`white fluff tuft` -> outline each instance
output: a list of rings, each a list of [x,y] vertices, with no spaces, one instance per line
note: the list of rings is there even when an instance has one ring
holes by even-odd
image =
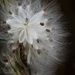
[[[59,9],[55,2],[56,1],[52,1],[48,2],[50,1],[33,0],[24,0],[21,2],[15,1],[14,3],[12,2],[13,3],[8,3],[9,6],[7,10],[3,10],[4,12],[2,13],[4,17],[2,22],[1,26],[7,27],[8,24],[10,26],[7,28],[11,28],[6,32],[9,34],[2,35],[2,32],[0,32],[0,38],[2,38],[8,40],[8,41],[8,45],[9,43],[13,44],[10,50],[12,50],[17,49],[20,43],[23,43],[23,46],[26,47],[26,44],[29,48],[27,49],[27,53],[25,53],[27,56],[27,63],[30,67],[31,71],[31,75],[53,75],[54,71],[55,73],[57,63],[61,61],[60,57],[59,57],[61,53],[63,48],[63,42],[62,42],[65,36],[66,36],[63,25],[61,24],[65,24],[60,21],[60,20],[62,16],[62,15],[59,11]],[[2,12],[1,10],[0,12]],[[11,39],[9,40],[7,39]]]

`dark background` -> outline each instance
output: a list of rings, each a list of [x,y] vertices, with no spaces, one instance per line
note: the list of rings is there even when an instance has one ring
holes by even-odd
[[[67,51],[69,52],[67,60],[63,65],[64,66],[60,66],[57,71],[57,75],[75,75],[75,0],[58,0],[59,3],[61,7],[61,9],[63,13],[66,18],[68,30],[69,31],[71,35],[68,37],[68,41],[70,44],[67,49],[69,49]]]

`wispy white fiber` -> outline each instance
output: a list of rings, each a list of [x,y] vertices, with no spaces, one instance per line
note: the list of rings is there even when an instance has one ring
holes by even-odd
[[[8,8],[6,9],[0,10],[0,14],[1,13],[3,17],[1,19],[1,27],[3,27],[5,31],[2,30],[0,33],[0,37],[2,40],[2,38],[6,40],[7,41],[7,48],[9,48],[5,51],[8,52],[8,49],[12,51],[15,49],[16,50],[19,46],[20,43],[23,43],[23,46],[26,47],[26,44],[28,48],[25,50],[28,50],[24,53],[27,55],[27,63],[30,67],[31,73],[31,75],[54,75],[54,73],[56,69],[56,65],[62,60],[61,57],[61,52],[63,55],[64,45],[64,38],[66,35],[65,31],[64,30],[64,24],[65,23],[61,22],[62,13],[61,13],[59,8],[56,2],[57,1],[39,0],[21,0],[19,1],[11,2],[10,4],[8,1]],[[11,47],[11,49],[8,45],[10,44],[14,44]],[[7,30],[7,35],[6,33]]]

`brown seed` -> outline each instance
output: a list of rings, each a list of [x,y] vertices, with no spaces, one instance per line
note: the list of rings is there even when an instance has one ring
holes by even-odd
[[[17,4],[20,6],[23,4],[20,2]]]
[[[45,30],[48,32],[50,32],[50,30],[48,29]]]
[[[17,51],[13,50],[13,54],[14,53]]]
[[[7,25],[6,28],[11,29],[10,25]]]
[[[43,11],[46,12],[48,8],[44,8]]]
[[[43,26],[44,26],[44,23],[41,22],[40,25]]]
[[[8,59],[3,59],[3,60],[5,63],[8,62]]]
[[[39,41],[41,40],[37,39],[37,43],[41,42]]]
[[[33,44],[31,44],[32,49],[33,48]]]
[[[9,14],[12,15],[11,11],[9,11]]]
[[[4,20],[0,22],[2,23],[0,24],[6,24],[6,21]]]
[[[42,52],[38,49],[37,52],[39,54]]]

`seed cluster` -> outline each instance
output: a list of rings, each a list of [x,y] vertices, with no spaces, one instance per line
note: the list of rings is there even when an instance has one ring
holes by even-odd
[[[20,45],[19,43],[20,51],[20,57],[23,63],[27,66],[27,55],[24,54],[25,48],[22,43]]]
[[[34,5],[31,5],[30,0],[29,1],[29,2],[26,0],[25,4],[21,3],[23,2],[18,2],[16,6],[12,6],[10,10],[8,12],[8,16],[6,20],[5,18],[2,22],[1,20],[1,24],[7,26],[4,28],[8,29],[3,33],[8,33],[5,35],[9,34],[8,36],[10,35],[12,37],[8,37],[10,38],[10,40],[8,40],[8,45],[9,49],[12,49],[12,54],[15,55],[19,56],[19,58],[21,62],[22,63],[27,67],[29,66],[27,65],[34,66],[34,70],[32,75],[35,74],[33,75],[37,75],[41,74],[37,71],[44,67],[45,66],[44,70],[46,68],[46,64],[48,67],[50,63],[54,61],[53,59],[52,61],[53,58],[56,59],[55,55],[56,55],[56,54],[57,53],[52,51],[58,50],[60,49],[58,49],[60,45],[60,43],[58,47],[58,38],[60,38],[57,36],[61,36],[58,34],[62,32],[60,32],[56,31],[61,27],[57,27],[59,26],[56,19],[57,15],[53,14],[52,10],[51,12],[48,6],[44,7],[43,6],[40,10],[38,7],[42,7],[34,4],[36,3],[35,2],[38,2],[40,0],[33,0],[36,1],[33,3],[32,4]],[[8,59],[3,59],[3,61],[7,63],[8,61],[9,63]],[[36,9],[37,7],[38,9],[37,11]],[[58,30],[60,31],[62,29]],[[46,61],[47,59],[48,61],[48,62]],[[52,53],[56,53],[54,54]],[[47,75],[49,75],[48,73]],[[33,63],[35,64],[32,64]],[[39,69],[38,68],[39,66]]]

